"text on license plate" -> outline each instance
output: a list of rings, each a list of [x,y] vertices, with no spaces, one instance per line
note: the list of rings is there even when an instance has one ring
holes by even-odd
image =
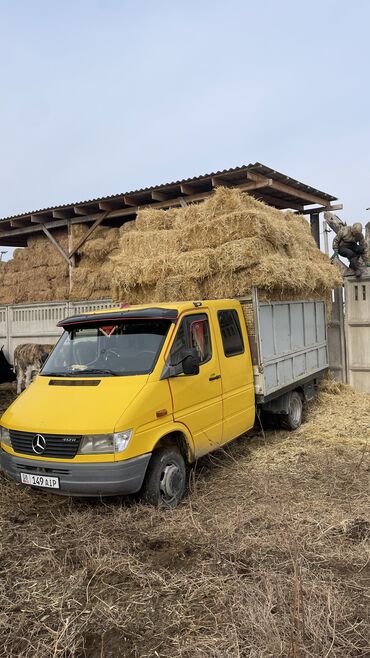
[[[32,474],[21,472],[20,474],[21,478],[21,482],[28,485],[49,488],[58,489],[60,488],[59,483],[59,478],[57,477],[48,476]]]

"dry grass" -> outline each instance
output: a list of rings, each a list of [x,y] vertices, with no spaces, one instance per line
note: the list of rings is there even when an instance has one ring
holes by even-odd
[[[364,658],[370,653],[369,546],[369,455],[367,451],[370,399],[340,385],[328,383],[307,411],[305,424],[295,433],[280,432],[252,433],[200,462],[190,478],[190,493],[179,508],[171,512],[154,510],[133,500],[89,501],[64,499],[20,488],[0,476],[1,536],[0,573],[0,654],[9,658],[218,658]],[[1,390],[4,406],[12,393]]]

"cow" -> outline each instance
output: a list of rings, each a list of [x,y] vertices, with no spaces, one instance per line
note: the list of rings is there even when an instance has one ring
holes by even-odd
[[[4,353],[4,346],[2,346],[0,350],[0,384],[14,382],[16,378],[15,374]]]
[[[17,382],[17,394],[21,393],[22,387],[25,388],[30,384],[35,374],[38,373],[42,365],[42,355],[49,352],[53,349],[54,345],[46,344],[37,344],[27,343],[16,346],[14,353],[14,366]]]

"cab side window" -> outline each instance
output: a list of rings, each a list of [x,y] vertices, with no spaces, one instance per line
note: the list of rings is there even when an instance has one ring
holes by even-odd
[[[244,353],[244,344],[239,319],[237,311],[233,309],[231,310],[218,311],[218,318],[225,356],[228,357]]]
[[[171,349],[170,358],[171,365],[177,365],[181,359],[181,353],[184,349],[195,348],[199,356],[200,364],[207,362],[212,357],[212,349],[209,322],[206,314],[194,314],[183,318]]]

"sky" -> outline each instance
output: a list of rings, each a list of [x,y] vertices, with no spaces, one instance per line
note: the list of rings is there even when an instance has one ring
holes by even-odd
[[[0,217],[56,205],[124,192],[257,161],[338,197],[345,209],[338,214],[349,223],[370,221],[370,124],[369,43],[370,0],[282,0],[278,1],[225,0],[103,0],[0,0]]]

